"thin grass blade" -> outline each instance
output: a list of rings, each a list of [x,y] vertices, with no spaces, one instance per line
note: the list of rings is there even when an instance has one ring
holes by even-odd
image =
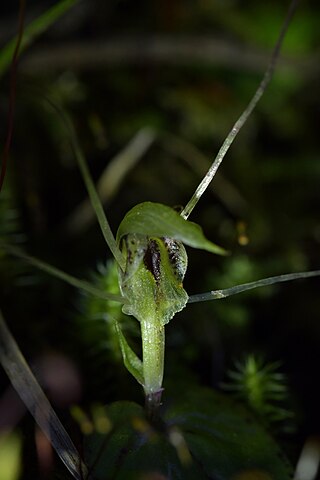
[[[79,1],[77,0],[63,0],[54,5],[33,21],[25,28],[20,48],[20,54],[39,36],[44,32],[55,22],[72,7]],[[16,38],[12,38],[0,52],[0,78],[9,67],[12,61],[13,54],[16,44]]]
[[[100,199],[103,204],[109,201],[114,197],[125,178],[128,174],[143,157],[148,150],[153,144],[156,138],[156,133],[150,127],[144,127],[132,138],[126,146],[111,159],[102,174],[97,184],[97,189]],[[96,218],[89,199],[80,204],[67,220],[65,226],[66,231],[72,235],[77,235],[90,226]]]
[[[320,270],[314,270],[316,271],[302,272],[289,274],[285,274],[277,276],[270,277],[256,281],[239,285],[229,288],[220,290],[216,290],[201,294],[196,294],[189,297],[188,303],[195,303],[225,298],[245,291],[278,283],[320,276]]]
[[[243,125],[244,125],[254,109],[265,91],[272,77],[283,41],[290,22],[297,6],[298,0],[293,0],[291,3],[278,38],[276,45],[274,49],[267,69],[255,93],[247,107],[235,123],[226,138],[211,166],[188,203],[181,213],[181,216],[185,219],[187,219],[214,177],[223,159]]]
[[[86,160],[81,148],[72,122],[66,111],[60,106],[52,101],[48,98],[46,98],[47,103],[57,112],[64,122],[70,135],[70,141],[87,190],[89,195],[92,206],[96,214],[101,230],[106,242],[110,249],[114,258],[122,270],[124,270],[126,262],[124,257],[119,249],[105,214],[104,209],[89,171]]]
[[[102,299],[110,301],[114,301],[120,303],[125,303],[125,300],[122,296],[105,292],[95,287],[85,280],[81,280],[58,269],[45,262],[34,257],[28,255],[18,248],[10,245],[5,244],[0,241],[0,247],[4,249],[7,253],[19,258],[25,261],[35,267],[67,283],[76,288],[78,288],[85,292]]]
[[[51,405],[33,374],[29,367],[18,346],[10,332],[0,310],[0,360],[13,386],[43,432],[46,436],[64,464],[76,480],[81,480],[87,477],[87,469],[72,441],[54,411]]]

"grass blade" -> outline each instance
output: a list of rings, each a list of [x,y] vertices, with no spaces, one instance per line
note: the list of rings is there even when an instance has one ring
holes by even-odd
[[[222,161],[240,130],[246,122],[249,117],[264,93],[272,77],[282,44],[291,19],[295,11],[298,1],[299,0],[292,0],[276,44],[266,71],[254,95],[250,101],[247,107],[235,123],[227,136],[210,168],[202,180],[188,203],[181,213],[181,216],[185,219],[187,219],[214,177]]]
[[[110,249],[114,258],[122,270],[125,270],[126,261],[117,244],[104,211],[103,206],[89,171],[86,160],[79,143],[77,137],[73,124],[69,116],[64,109],[52,101],[48,98],[46,98],[47,103],[59,114],[66,126],[70,135],[70,142],[80,169],[82,177],[89,195],[91,203],[97,217],[101,230],[106,242]]]
[[[143,157],[148,149],[152,146],[156,138],[156,134],[150,127],[144,127],[136,133],[126,146],[111,159],[101,175],[97,185],[97,190],[102,203],[109,202],[116,194],[124,179],[128,174]],[[67,220],[65,226],[66,231],[71,235],[77,235],[90,226],[96,218],[89,199],[80,204]]]
[[[43,432],[46,436],[64,464],[75,479],[80,480],[87,477],[87,469],[73,443],[60,421],[32,372],[10,332],[0,311],[0,360],[13,386]]]
[[[56,21],[72,7],[76,4],[78,0],[62,0],[53,6],[44,13],[34,20],[25,28],[20,47],[20,54],[39,36],[43,33]],[[0,78],[9,67],[12,61],[13,55],[17,40],[14,38],[7,43],[7,44],[0,52]]]
[[[4,249],[7,253],[19,258],[25,261],[35,267],[55,277],[60,279],[74,287],[82,290],[85,292],[105,300],[113,301],[124,304],[126,302],[122,296],[104,292],[104,291],[97,288],[93,286],[88,282],[84,280],[81,280],[60,270],[53,266],[34,257],[30,256],[26,254],[18,248],[13,246],[8,245],[0,242],[0,247]]]
[[[212,300],[221,299],[252,289],[270,285],[299,279],[311,278],[312,277],[320,276],[320,270],[313,271],[303,272],[289,274],[285,274],[277,276],[270,277],[256,281],[235,286],[230,288],[219,290],[211,291],[206,293],[193,295],[189,297],[188,303],[195,303],[199,302]]]

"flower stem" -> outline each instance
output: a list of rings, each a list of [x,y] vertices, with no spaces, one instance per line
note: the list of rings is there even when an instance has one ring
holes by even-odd
[[[144,389],[146,400],[146,408],[148,416],[153,417],[156,411],[161,404],[162,384],[164,368],[164,351],[165,341],[164,326],[162,326],[156,318],[149,318],[141,322],[142,348],[144,383]]]

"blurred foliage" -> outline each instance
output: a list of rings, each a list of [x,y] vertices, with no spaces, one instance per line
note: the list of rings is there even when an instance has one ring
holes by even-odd
[[[135,350],[139,352],[140,335],[138,322],[122,313],[122,308],[120,304],[108,301],[91,296],[85,294],[80,301],[80,310],[76,326],[80,333],[79,337],[80,347],[83,348],[84,363],[81,370],[86,374],[88,390],[99,388],[100,394],[112,391],[115,396],[119,394],[119,389],[123,391],[125,384],[129,382],[123,363],[121,351],[115,325],[118,322],[129,341],[135,345]],[[114,261],[110,261],[105,265],[99,264],[96,272],[91,277],[91,282],[98,288],[109,293],[119,294],[117,265]]]
[[[50,27],[55,21],[75,4],[77,0],[62,0],[51,8],[44,12],[44,14],[33,20],[28,26],[24,28],[22,40],[19,50],[20,53],[25,50],[33,41]],[[9,69],[17,42],[17,38],[14,38],[3,47],[0,53],[0,77],[8,69]]]
[[[21,436],[16,433],[12,434],[1,433],[0,438],[0,466],[1,476],[2,480],[16,480],[19,478],[21,471],[21,457],[20,459],[21,454],[22,440]]]
[[[191,391],[186,399],[179,396],[175,404],[165,410],[162,424],[150,423],[141,407],[133,402],[116,402],[105,409],[104,413],[110,427],[106,433],[96,431],[85,439],[88,465],[94,462],[94,475],[99,480],[106,479],[106,472],[117,480],[137,480],[143,478],[165,478],[194,480],[202,478],[218,478],[222,480],[241,478],[258,478],[286,480],[292,477],[292,469],[274,442],[261,426],[255,422],[245,410],[221,395],[205,389]],[[129,444],[129,448],[122,447]]]
[[[0,241],[10,243],[16,243],[19,239],[19,231],[21,227],[19,220],[19,215],[14,203],[14,196],[8,180],[3,188],[0,206],[0,216],[1,220],[0,227]],[[9,280],[13,281],[13,272],[15,269],[15,262],[11,262],[4,251],[0,248],[0,256],[1,260],[0,269],[0,274],[1,282],[3,285],[3,289],[5,286],[5,282]]]
[[[289,424],[294,414],[288,409],[289,403],[289,393],[287,388],[285,375],[279,372],[280,365],[276,363],[265,364],[253,355],[248,355],[244,361],[235,363],[235,367],[228,372],[229,381],[224,386],[225,390],[233,392],[238,399],[244,400],[248,407],[259,416],[263,423],[269,426],[273,424],[273,427],[278,424],[278,429],[282,427],[288,431],[294,426]]]
[[[83,0],[50,29],[22,56],[19,68],[14,136],[9,163],[11,190],[25,236],[28,252],[80,277],[89,277],[93,267],[111,258],[96,223],[79,235],[68,232],[68,218],[87,196],[69,145],[68,135],[59,116],[46,108],[44,98],[49,93],[59,96],[72,116],[94,178],[98,178],[113,158],[143,126],[152,127],[158,134],[156,141],[120,187],[118,194],[105,205],[114,232],[127,211],[135,204],[149,200],[174,206],[185,205],[201,178],[171,148],[167,132],[185,141],[212,159],[232,125],[249,101],[262,75],[287,7],[283,2],[229,1],[175,1]],[[320,105],[318,53],[320,41],[320,3],[312,0],[300,5],[287,35],[278,69],[268,90],[227,156],[214,183],[217,188],[206,193],[191,218],[202,226],[207,237],[233,252],[230,258],[219,258],[203,252],[189,251],[189,268],[184,287],[190,294],[225,287],[280,273],[320,268],[319,182],[320,173],[318,132]],[[167,328],[165,387],[169,402],[172,385],[185,395],[199,384],[218,388],[236,359],[250,352],[260,355],[269,363],[280,361],[279,371],[287,375],[292,404],[297,406],[297,432],[284,439],[284,445],[295,463],[304,435],[320,433],[319,395],[315,387],[320,359],[319,284],[317,279],[267,288],[209,304],[191,305],[176,317]],[[106,320],[93,319],[103,306],[89,306],[87,321],[79,321],[84,302],[74,290],[43,274],[37,274],[38,281],[27,287],[13,286],[8,294],[10,272],[1,259],[1,277],[0,304],[23,351],[30,360],[42,352],[60,349],[81,366],[84,387],[83,406],[96,402],[104,403],[123,398],[142,402],[142,394],[132,379],[115,366],[114,356],[108,349],[101,355],[107,332],[100,330]],[[192,53],[172,61],[170,55],[179,41],[203,41],[212,46],[227,46],[226,53],[202,59]],[[4,46],[16,32],[17,5],[5,1],[0,8],[0,41]],[[119,46],[125,41],[140,45],[135,57],[125,52],[121,58],[99,57],[98,44],[105,45],[112,41]],[[8,109],[9,74],[1,79],[0,102],[0,139],[4,143]],[[29,0],[28,19],[35,18],[56,3],[52,1]],[[144,54],[156,38],[164,38],[168,41],[162,56]],[[9,208],[1,192],[0,205],[0,230],[8,229]],[[78,64],[87,48],[93,60]],[[36,462],[34,453],[25,455],[25,465]],[[108,383],[117,376],[119,384]]]

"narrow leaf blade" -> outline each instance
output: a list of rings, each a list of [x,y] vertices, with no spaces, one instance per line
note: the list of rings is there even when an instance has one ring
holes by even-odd
[[[60,421],[40,386],[29,367],[18,346],[10,332],[0,311],[0,361],[10,380],[13,386],[36,421],[67,468],[75,479],[80,480],[87,474],[87,469],[73,443]]]
[[[67,283],[76,288],[78,288],[89,294],[105,300],[114,301],[120,303],[125,303],[125,299],[119,295],[104,292],[104,291],[97,288],[85,280],[81,280],[56,268],[45,262],[34,257],[28,255],[18,248],[4,243],[0,242],[0,247],[4,249],[8,253],[25,261],[35,267]]]
[[[100,226],[101,230],[106,242],[110,249],[114,258],[123,271],[125,268],[125,260],[117,244],[104,211],[103,206],[89,171],[85,156],[82,150],[71,119],[68,114],[61,105],[46,98],[49,105],[59,114],[65,125],[70,135],[70,142],[76,159],[85,185],[93,208]]]
[[[53,6],[33,21],[25,28],[20,48],[20,54],[39,36],[44,32],[67,11],[76,4],[78,0],[63,0]],[[0,51],[0,77],[2,76],[11,64],[12,58],[16,43],[16,37],[8,42],[6,46]]]
[[[189,297],[188,303],[195,303],[212,300],[221,299],[252,289],[284,282],[320,276],[320,270],[314,270],[316,271],[301,272],[297,273],[285,274],[277,276],[261,279],[257,281],[252,282],[234,286],[226,289],[218,290],[214,290],[206,293],[193,295]]]

